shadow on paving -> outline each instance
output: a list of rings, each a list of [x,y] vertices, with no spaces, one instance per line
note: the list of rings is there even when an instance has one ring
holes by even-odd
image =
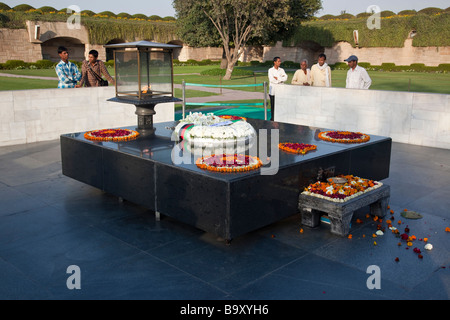
[[[352,218],[351,239],[331,235],[329,225],[322,223],[319,228],[309,229],[301,225],[301,218],[297,215],[234,239],[230,246],[214,236],[164,216],[157,222],[153,212],[61,175],[59,140],[18,146],[0,148],[0,283],[0,299],[88,299],[217,300],[227,299],[308,300],[417,299],[448,300],[450,296],[450,233],[444,230],[450,226],[450,185],[450,150],[438,149],[395,143],[392,150],[390,177],[381,182],[391,185],[390,209],[394,212],[386,217],[403,233],[407,227],[416,238],[410,247],[387,228],[386,221],[381,222],[385,232],[382,236],[373,237],[380,222],[367,217],[368,208],[359,209]],[[66,283],[68,277],[67,268],[72,265],[80,266],[81,274],[81,290],[68,290]],[[366,285],[371,274],[366,271],[373,265],[380,267],[381,288],[370,290]],[[400,213],[404,208],[422,213],[423,218],[418,220],[404,219]],[[424,238],[433,245],[433,250],[426,252]],[[421,249],[421,260],[413,248]]]

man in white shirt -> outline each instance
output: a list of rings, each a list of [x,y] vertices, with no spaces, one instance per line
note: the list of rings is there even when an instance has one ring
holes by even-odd
[[[358,59],[355,55],[351,55],[348,59],[344,60],[344,61],[348,62],[349,69],[347,75],[346,84],[346,88],[355,89],[369,89],[372,83],[372,81],[366,70],[362,67],[358,66]]]
[[[274,121],[275,103],[275,89],[274,84],[283,84],[286,80],[287,82],[288,77],[283,68],[280,67],[281,63],[281,61],[280,57],[275,57],[273,60],[274,65],[273,67],[269,69],[268,73],[269,81],[269,94],[271,105],[271,121]]]
[[[318,57],[318,63],[313,65],[310,72],[311,74],[311,84],[312,86],[321,87],[330,87],[332,86],[331,81],[331,69],[327,63],[326,62],[326,55],[322,53]]]

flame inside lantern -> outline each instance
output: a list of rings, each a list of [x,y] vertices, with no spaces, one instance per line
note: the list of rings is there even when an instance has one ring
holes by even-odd
[[[147,86],[143,86],[142,85],[141,92],[145,94],[145,93],[149,93],[151,89],[151,85]]]

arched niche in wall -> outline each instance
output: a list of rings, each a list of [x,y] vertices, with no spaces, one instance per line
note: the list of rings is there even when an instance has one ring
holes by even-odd
[[[67,48],[69,52],[69,59],[76,61],[82,61],[86,59],[85,54],[85,44],[80,40],[76,38],[66,37],[56,37],[46,41],[41,44],[42,54],[43,59],[50,60],[56,62],[60,61],[60,58],[58,54],[58,47],[63,46]]]

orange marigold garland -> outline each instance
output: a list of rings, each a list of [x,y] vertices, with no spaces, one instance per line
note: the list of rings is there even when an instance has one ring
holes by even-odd
[[[89,140],[98,141],[112,141],[116,142],[133,140],[137,138],[140,134],[136,131],[127,129],[104,129],[100,130],[87,131],[84,135],[84,137]]]
[[[280,149],[287,152],[305,155],[307,152],[318,149],[316,145],[305,144],[301,143],[280,143],[279,146]]]
[[[342,143],[362,143],[366,142],[370,140],[370,136],[369,135],[358,132],[340,131],[326,131],[319,133],[318,137],[324,141]]]
[[[209,170],[209,171],[227,173],[233,173],[246,172],[260,168],[262,164],[261,160],[257,157],[253,157],[248,155],[236,154],[223,154],[219,155],[213,155],[204,157],[197,159],[196,164],[200,169]]]
[[[228,115],[219,115],[217,116],[223,119],[234,121],[236,121],[240,120],[247,121],[247,118],[238,116]]]
[[[335,202],[344,202],[356,197],[366,192],[373,190],[382,186],[383,184],[380,182],[362,178],[351,175],[343,175],[339,177],[347,179],[347,182],[343,184],[336,184],[331,181],[327,182],[323,182],[319,181],[315,183],[308,185],[302,193],[308,195],[313,196]]]

